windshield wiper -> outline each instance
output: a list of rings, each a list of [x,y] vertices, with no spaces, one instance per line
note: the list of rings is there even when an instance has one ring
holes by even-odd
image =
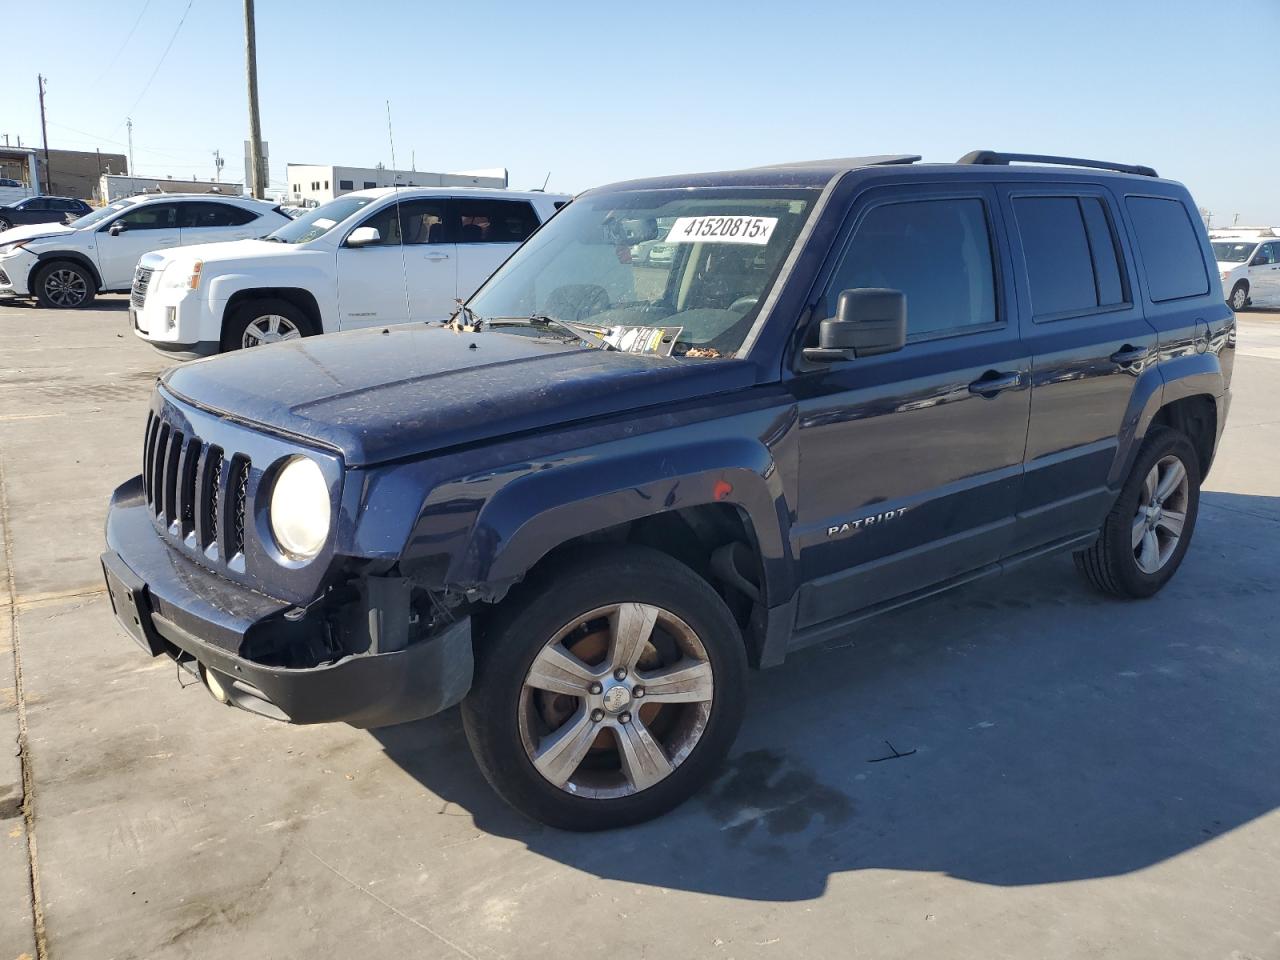
[[[606,340],[608,329],[563,320],[536,313],[528,317],[480,318],[472,311],[464,306],[462,315],[470,317],[471,324],[478,330],[483,326],[520,326],[553,327],[563,330],[578,340],[600,349],[617,350],[616,346]]]

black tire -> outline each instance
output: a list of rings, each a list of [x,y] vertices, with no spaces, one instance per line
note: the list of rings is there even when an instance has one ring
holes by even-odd
[[[733,744],[744,714],[747,665],[742,635],[728,608],[710,585],[684,564],[646,546],[616,546],[581,550],[572,560],[557,565],[517,587],[486,622],[477,643],[475,680],[461,708],[466,737],[482,773],[500,796],[516,810],[549,826],[574,831],[591,831],[621,827],[653,819],[680,804],[714,777]],[[535,657],[565,625],[602,606],[625,601],[656,605],[680,618],[694,632],[706,652],[714,680],[710,714],[700,738],[674,770],[653,785],[626,796],[599,799],[573,795],[542,776],[535,767],[522,741],[518,716],[521,691]]]
[[[1244,309],[1249,303],[1249,287],[1247,281],[1239,281],[1233,286],[1231,294],[1228,300],[1228,304],[1235,312]]]
[[[274,316],[284,318],[303,337],[312,336],[319,332],[312,320],[305,312],[292,303],[278,298],[260,298],[241,303],[224,321],[220,347],[224,353],[243,348],[246,332],[250,326],[263,318]]]
[[[40,267],[33,276],[33,293],[42,307],[53,309],[77,309],[89,306],[96,298],[97,282],[91,270],[79,263],[65,260],[52,262]]]
[[[10,222],[0,217],[0,233],[11,229],[12,225]]]
[[[1091,584],[1104,593],[1125,598],[1144,598],[1154,595],[1170,580],[1180,565],[1191,541],[1198,512],[1201,474],[1198,456],[1189,439],[1183,433],[1161,426],[1152,429],[1142,446],[1116,503],[1103,524],[1097,540],[1088,549],[1074,553],[1076,567]],[[1169,557],[1156,573],[1145,572],[1139,565],[1134,544],[1135,526],[1146,477],[1158,463],[1170,456],[1177,457],[1186,473],[1188,489],[1184,520],[1178,542]]]

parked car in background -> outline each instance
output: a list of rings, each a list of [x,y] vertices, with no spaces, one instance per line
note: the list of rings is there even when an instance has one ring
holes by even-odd
[[[171,368],[153,392],[138,459],[143,471],[114,491],[106,526],[105,578],[118,623],[147,651],[199,676],[216,699],[276,719],[378,726],[410,721],[461,703],[461,722],[481,772],[514,808],[553,826],[586,831],[635,823],[670,809],[717,775],[749,706],[747,666],[774,667],[797,650],[847,635],[869,617],[1058,552],[1068,552],[1098,591],[1122,598],[1152,598],[1174,577],[1194,536],[1201,481],[1211,468],[1229,407],[1236,321],[1214,280],[1208,238],[1188,190],[1145,167],[981,151],[952,164],[917,164],[914,156],[850,158],[620,183],[583,193],[518,250],[470,300],[464,322],[337,334]],[[345,217],[330,257],[361,230],[394,229],[375,211]],[[665,268],[636,262],[630,249],[658,238],[675,248]],[[444,229],[455,237],[463,215],[444,206]]]
[[[1210,240],[1226,300],[1238,312],[1250,304],[1280,306],[1280,238],[1268,238],[1264,236],[1251,235],[1234,237],[1218,237]]]
[[[262,236],[291,221],[270,204],[250,199],[193,194],[165,194],[118,200],[77,219],[70,225],[51,224],[15,227],[0,234],[0,294],[35,297],[42,306],[68,308],[88,306],[98,292],[130,290],[140,256],[153,249],[218,242]]]
[[[39,196],[29,198],[6,205],[0,206],[0,232],[6,231],[15,226],[51,223],[67,223],[92,212],[92,207],[81,199],[51,196]]]
[[[0,188],[20,188],[24,186],[21,181],[10,178],[4,178],[0,177]]]
[[[526,239],[569,198],[563,195],[478,188],[378,188],[350,193],[308,211],[261,240],[152,253],[141,260],[133,290],[133,319],[136,335],[175,357],[190,358],[327,332],[411,321],[444,320]]]

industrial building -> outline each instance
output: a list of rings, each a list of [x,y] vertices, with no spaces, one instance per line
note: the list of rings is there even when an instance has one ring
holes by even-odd
[[[0,147],[0,177],[22,181],[29,187],[32,194],[47,194],[77,198],[89,201],[101,199],[96,193],[102,174],[128,174],[128,163],[125,154],[49,149],[47,170],[44,151],[28,147]]]
[[[451,173],[440,173],[412,170],[393,170],[380,165],[372,168],[290,163],[287,167],[288,198],[290,202],[308,206],[326,202],[344,194],[357,190],[394,186],[460,186],[504,188],[508,186],[508,173],[505,168]]]

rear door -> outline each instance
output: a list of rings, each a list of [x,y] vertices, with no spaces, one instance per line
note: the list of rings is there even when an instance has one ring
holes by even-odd
[[[999,187],[1008,223],[1022,314],[1022,334],[1033,355],[1032,392],[1025,478],[1018,506],[1015,552],[1097,530],[1112,501],[1115,463],[1126,416],[1139,379],[1149,370],[1152,385],[1159,382],[1154,370],[1157,337],[1134,293],[1133,268],[1116,227],[1120,220],[1115,198],[1104,187],[1085,184],[1038,184]]]
[[[809,641],[802,632],[881,602],[912,593],[997,561],[1007,552],[1021,480],[1028,418],[1030,357],[1021,340],[1007,281],[1009,267],[995,195],[989,185],[968,183],[875,189],[859,198],[830,267],[815,316],[830,316],[841,290],[883,286],[906,293],[909,341],[901,352],[821,365],[798,372],[790,382],[800,410],[797,545],[803,582],[797,611],[798,645]]]
[[[181,231],[181,244],[186,245],[251,238],[257,234],[253,225],[260,217],[253,211],[230,204],[213,201],[184,201],[179,204],[179,224]]]
[[[100,228],[95,235],[98,260],[104,288],[111,290],[127,289],[131,286],[135,268],[143,253],[178,246],[181,241],[181,232],[178,226],[178,204],[174,202],[159,202],[136,205]],[[119,232],[113,236],[111,231],[118,223]]]
[[[483,283],[541,223],[529,201],[482,198],[455,198],[452,202],[451,219],[457,244],[457,297],[466,300]]]

